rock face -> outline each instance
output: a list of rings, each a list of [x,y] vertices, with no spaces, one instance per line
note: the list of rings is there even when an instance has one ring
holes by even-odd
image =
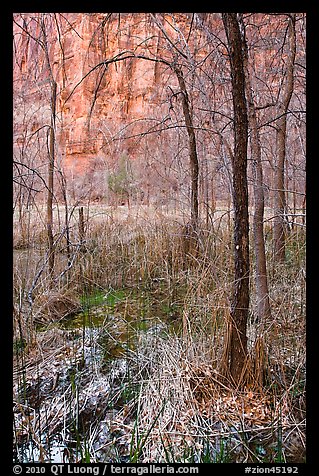
[[[111,30],[110,32],[99,31],[105,15],[82,15],[76,18],[78,24],[78,33],[83,39],[78,48],[79,38],[68,38],[66,45],[66,77],[70,76],[68,83],[61,91],[61,112],[67,125],[60,142],[65,145],[65,155],[66,163],[74,161],[75,156],[84,163],[92,157],[107,154],[108,143],[118,134],[120,139],[120,132],[129,120],[138,120],[146,115],[152,104],[151,94],[154,75],[154,65],[149,62],[145,62],[137,64],[136,60],[119,61],[107,66],[100,63],[116,56],[123,48],[123,40]],[[136,24],[129,22],[130,35]],[[145,36],[151,36],[152,32],[146,31]],[[97,64],[102,65],[90,72]],[[123,25],[124,31],[123,35],[125,41],[126,31]],[[133,45],[125,45],[131,49]],[[79,84],[83,77],[86,78]]]
[[[50,119],[50,68],[57,84],[56,129],[58,152],[64,168],[74,174],[84,174],[94,166],[100,166],[109,155],[125,153],[134,156],[134,138],[126,140],[123,147],[123,136],[138,135],[148,121],[147,129],[154,126],[154,118],[164,113],[159,104],[161,93],[156,84],[163,73],[163,66],[154,61],[132,58],[134,53],[154,58],[158,47],[158,36],[153,25],[144,14],[69,14],[36,14],[16,15],[14,28],[16,60],[14,70],[16,107],[20,100],[20,111],[16,118],[16,127],[22,144],[24,129],[27,121],[30,132],[35,132]],[[22,99],[31,107],[22,116],[21,107]],[[122,61],[123,53],[130,58]],[[102,64],[115,58],[114,63]]]
[[[213,193],[218,198],[228,197],[230,157],[221,138],[232,144],[232,131],[229,120],[232,113],[229,66],[223,44],[225,37],[220,14],[82,13],[28,13],[14,15],[14,151],[16,160],[35,167],[44,178],[48,155],[47,136],[51,119],[52,93],[52,79],[57,83],[55,138],[57,185],[61,182],[61,170],[66,175],[69,192],[77,196],[89,192],[98,195],[105,190],[110,172],[118,172],[118,164],[125,162],[131,190],[141,190],[144,198],[156,189],[156,195],[175,196],[177,192],[181,200],[189,195],[189,172],[188,137],[185,128],[180,90],[174,69],[177,64],[183,70],[193,116],[201,168],[200,189],[206,202]],[[284,43],[285,17],[255,14],[250,25],[259,24],[259,28],[247,27],[252,46],[250,54],[255,55],[257,99],[261,104],[260,121],[266,124],[272,117],[271,106],[263,109],[264,104],[272,104],[282,81],[277,39]],[[303,48],[297,53],[299,65],[304,63]],[[214,183],[214,192],[208,190],[208,184]]]

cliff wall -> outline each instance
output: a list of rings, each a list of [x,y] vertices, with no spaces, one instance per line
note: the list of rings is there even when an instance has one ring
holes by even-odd
[[[106,181],[105,174],[116,169],[118,163],[126,157],[135,165],[133,182],[145,190],[153,186],[159,191],[169,189],[187,195],[189,191],[188,141],[183,114],[180,90],[173,67],[179,65],[184,73],[196,135],[201,172],[201,187],[204,194],[205,181],[214,183],[215,193],[221,197],[229,192],[229,179],[230,157],[225,144],[232,144],[232,130],[231,126],[232,106],[229,66],[225,46],[226,40],[220,14],[197,14],[101,13],[28,13],[14,15],[14,150],[16,159],[38,167],[44,177],[47,163],[47,134],[51,119],[52,92],[51,79],[57,83],[55,132],[56,136],[56,165],[80,191],[85,182]],[[284,77],[286,18],[255,13],[251,20],[247,13],[247,33],[252,61],[253,83],[260,124],[270,122],[275,113],[274,105]],[[296,72],[295,94],[291,102],[301,109],[300,104],[304,102],[303,79],[299,80]],[[304,65],[305,55],[300,21],[296,62]],[[271,136],[267,143],[275,142]]]

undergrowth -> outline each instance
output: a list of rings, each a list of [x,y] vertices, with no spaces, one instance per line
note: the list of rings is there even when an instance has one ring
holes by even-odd
[[[304,230],[296,226],[286,240],[286,264],[278,266],[272,260],[271,246],[266,247],[269,273],[269,287],[272,315],[270,321],[256,322],[254,315],[254,256],[251,265],[251,320],[248,324],[248,336],[250,383],[244,392],[234,391],[223,374],[231,292],[233,288],[232,230],[218,222],[208,229],[202,228],[197,250],[185,246],[184,224],[162,215],[135,219],[95,221],[89,218],[86,226],[85,249],[77,250],[69,267],[62,236],[56,254],[55,280],[50,281],[45,264],[45,254],[41,232],[30,249],[30,240],[21,237],[14,261],[14,346],[17,420],[15,426],[16,448],[27,438],[43,446],[30,418],[32,403],[40,408],[46,397],[41,388],[46,363],[53,361],[58,352],[62,360],[68,353],[70,362],[63,364],[74,369],[54,385],[61,393],[56,395],[65,429],[72,422],[78,457],[85,461],[174,462],[303,462],[305,457],[305,238]],[[112,392],[89,410],[81,408],[81,394],[87,384],[95,392],[94,381],[106,376]],[[48,412],[45,419],[52,436],[63,427]],[[38,388],[30,376],[40,361],[45,363],[38,372]],[[116,362],[125,362],[125,369],[119,378],[112,366]],[[101,425],[108,430],[109,443],[100,443]],[[73,411],[61,403],[69,395],[75,405]],[[71,241],[77,242],[76,228],[71,228]],[[82,352],[82,360],[77,360],[78,351]]]

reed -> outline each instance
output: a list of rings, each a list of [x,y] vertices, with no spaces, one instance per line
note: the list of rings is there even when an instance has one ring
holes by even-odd
[[[34,239],[34,247],[16,251],[14,266],[14,318],[15,372],[19,395],[23,395],[23,406],[32,407],[27,395],[35,362],[39,360],[41,377],[45,372],[44,367],[68,350],[74,357],[73,373],[66,376],[66,388],[55,396],[58,413],[41,414],[41,421],[49,428],[51,437],[60,428],[67,436],[72,420],[77,450],[84,461],[101,461],[101,448],[108,448],[105,459],[122,462],[124,455],[132,462],[220,462],[235,461],[280,462],[303,461],[305,450],[305,238],[302,228],[296,227],[287,238],[287,263],[279,267],[273,264],[270,245],[267,250],[272,318],[264,322],[256,322],[254,307],[255,292],[253,274],[251,282],[251,320],[248,325],[248,349],[247,370],[250,376],[246,390],[242,392],[233,390],[224,371],[227,365],[229,332],[229,300],[233,286],[232,238],[226,217],[217,220],[211,228],[201,225],[196,253],[185,245],[185,222],[178,217],[143,211],[123,216],[103,211],[98,216],[95,209],[91,213],[82,215],[81,238],[75,217],[69,234],[75,245],[71,267],[61,237],[53,282],[48,279],[45,252],[42,248],[41,235],[31,235],[28,244]],[[117,358],[126,362],[125,375],[109,383],[112,388],[99,411],[88,415],[89,425],[81,426],[80,383],[94,387],[94,379],[111,369],[113,364],[103,365],[97,351],[110,356],[110,341],[121,350]],[[100,444],[99,436],[105,416],[116,407],[116,415],[108,426],[121,428],[121,444]],[[58,324],[79,311],[83,312],[81,330],[60,328]],[[89,332],[91,353],[96,353],[89,367],[85,359]],[[15,421],[16,444],[24,430],[21,418]],[[28,422],[27,427],[31,439],[40,443],[36,430]],[[98,307],[104,315],[99,324],[96,314]],[[70,396],[77,412],[65,403]],[[123,322],[115,333],[112,323]],[[71,347],[69,338],[73,331],[75,337]],[[152,329],[150,324],[155,317],[157,325]],[[98,324],[97,334],[92,333]]]

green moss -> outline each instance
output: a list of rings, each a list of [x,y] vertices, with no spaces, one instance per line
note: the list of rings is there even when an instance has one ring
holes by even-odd
[[[105,291],[103,290],[97,290],[90,294],[85,294],[79,298],[82,306],[84,310],[86,310],[92,307],[97,306],[104,304],[105,300]]]
[[[89,294],[85,294],[80,297],[80,301],[82,306],[85,311],[91,308],[104,305],[110,307],[112,307],[126,299],[130,290],[122,288],[117,290],[113,289],[109,291],[101,290],[102,289],[95,290]]]
[[[13,343],[13,352],[15,355],[19,354],[24,351],[25,348],[27,344],[25,339],[16,339]]]

